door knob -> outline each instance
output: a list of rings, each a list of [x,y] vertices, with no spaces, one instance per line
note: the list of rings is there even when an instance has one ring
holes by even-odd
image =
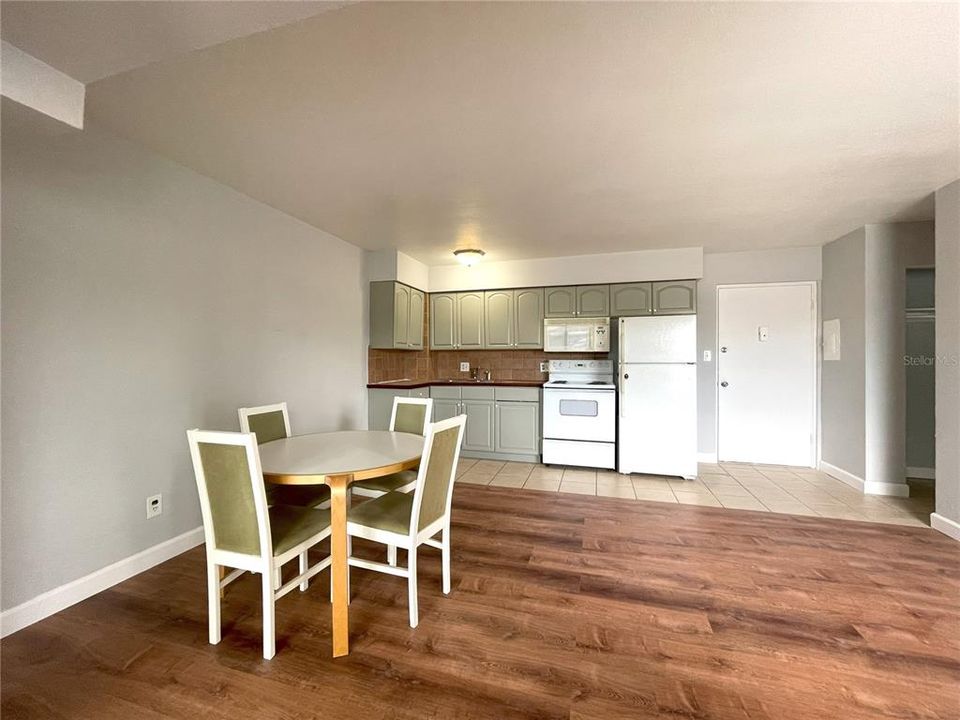
[[[729,386],[727,385],[730,384],[726,381],[721,381],[720,385],[725,388]]]

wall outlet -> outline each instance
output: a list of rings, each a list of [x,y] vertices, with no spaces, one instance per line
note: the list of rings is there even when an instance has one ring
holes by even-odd
[[[163,510],[162,501],[162,494],[158,494],[153,496],[147,497],[146,502],[146,517],[149,519],[161,515]]]
[[[708,350],[704,350],[703,353],[703,361],[706,362],[711,362],[712,360],[712,351]]]
[[[548,370],[548,363],[545,361],[541,361],[539,364],[539,368],[541,373],[549,371]]]
[[[470,370],[470,366],[469,362],[460,362],[459,366],[460,372],[469,372]]]

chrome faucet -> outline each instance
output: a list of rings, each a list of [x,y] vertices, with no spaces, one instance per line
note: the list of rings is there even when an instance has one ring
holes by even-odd
[[[484,376],[484,381],[489,382],[492,380],[492,375],[491,370],[487,369],[486,369],[482,371]]]

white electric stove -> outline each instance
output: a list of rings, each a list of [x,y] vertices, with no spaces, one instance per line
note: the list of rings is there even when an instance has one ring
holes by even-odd
[[[544,463],[603,468],[616,468],[616,390],[613,380],[613,363],[609,360],[550,360],[548,381],[543,385],[543,441],[542,454]]]

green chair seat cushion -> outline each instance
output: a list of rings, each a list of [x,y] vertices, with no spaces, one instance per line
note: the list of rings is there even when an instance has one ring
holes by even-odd
[[[382,496],[353,506],[348,512],[348,522],[379,530],[407,535],[410,528],[410,521],[413,504],[413,494],[390,492]]]
[[[278,485],[267,483],[267,494],[269,505],[283,505],[309,507],[313,507],[330,499],[329,488],[325,485]]]
[[[330,524],[330,513],[328,509],[321,510],[312,508],[277,505],[269,508],[274,557],[280,555],[326,529]]]
[[[378,491],[385,493],[398,490],[400,488],[416,482],[417,476],[417,471],[407,470],[376,478],[373,478],[353,483],[351,487],[359,487],[368,490]]]

